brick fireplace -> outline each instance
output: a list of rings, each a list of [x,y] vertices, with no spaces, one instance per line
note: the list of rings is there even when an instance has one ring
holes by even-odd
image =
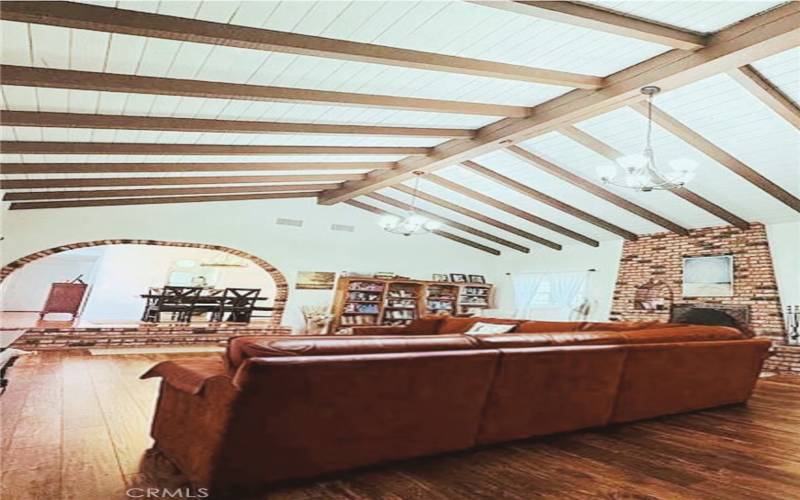
[[[758,335],[773,338],[776,342],[775,354],[767,363],[767,368],[800,372],[800,353],[797,347],[785,346],[785,327],[765,227],[761,224],[752,224],[750,229],[744,230],[729,226],[716,227],[693,230],[686,236],[670,233],[659,233],[640,237],[637,241],[625,241],[613,301],[611,316],[613,320],[667,320],[669,316],[669,302],[685,304],[700,303],[708,305],[745,306],[749,309],[750,328]],[[683,257],[733,255],[734,271],[733,297],[682,297]],[[669,290],[664,290],[666,306],[660,310],[644,309],[636,304],[643,287],[652,286],[653,281],[663,283]]]

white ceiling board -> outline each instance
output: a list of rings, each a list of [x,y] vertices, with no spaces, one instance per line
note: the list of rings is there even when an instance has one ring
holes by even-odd
[[[774,222],[793,219],[793,211],[755,186],[656,125],[653,131],[653,146],[658,160],[664,162],[678,158],[687,158],[695,160],[699,165],[696,177],[686,186],[691,190],[737,215],[749,221]],[[644,146],[644,128],[646,123],[643,117],[636,112],[627,108],[623,108],[577,124],[577,127],[626,154],[640,153]]]
[[[703,33],[715,32],[737,22],[784,3],[783,1],[739,1],[735,0],[715,1],[705,0],[701,1],[607,1],[584,0],[590,3],[604,8],[669,25]]]
[[[549,133],[524,142],[521,147],[613,193],[618,195],[639,206],[660,215],[673,222],[684,227],[705,227],[720,222],[717,218],[697,207],[667,192],[657,191],[646,193],[602,184],[596,173],[596,167],[611,162],[602,156],[558,133]]]
[[[403,155],[246,155],[230,155],[98,155],[76,155],[54,154],[50,155],[16,154],[7,154],[0,154],[0,162],[15,163],[30,162],[63,162],[67,163],[74,162],[100,163],[111,162],[154,162],[179,163],[188,162],[192,163],[215,162],[223,163],[228,162],[349,162],[390,162],[402,159]]]
[[[32,54],[30,46],[29,28],[31,25],[24,23],[4,21],[0,23],[0,40],[2,43],[0,47],[0,56],[5,64],[30,66],[32,63]]]
[[[800,106],[800,48],[795,48],[756,62],[751,65],[765,77],[768,81]]]

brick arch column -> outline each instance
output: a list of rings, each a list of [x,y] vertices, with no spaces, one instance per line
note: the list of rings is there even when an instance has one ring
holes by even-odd
[[[273,315],[272,320],[275,325],[280,325],[288,297],[288,284],[284,275],[276,268],[266,261],[253,255],[233,248],[217,245],[197,243],[142,239],[106,239],[68,244],[39,251],[16,260],[0,268],[0,282],[4,281],[11,273],[32,262],[51,255],[81,248],[110,245],[141,245],[179,247],[195,248],[220,251],[249,260],[254,263],[270,275],[276,284],[276,294],[273,305],[275,309]]]

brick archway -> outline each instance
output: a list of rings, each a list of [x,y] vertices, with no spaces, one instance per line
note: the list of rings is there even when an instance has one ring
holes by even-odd
[[[268,273],[274,281],[276,286],[276,294],[273,305],[275,309],[272,322],[276,325],[280,325],[288,296],[288,285],[285,277],[279,270],[264,260],[251,254],[224,246],[208,244],[144,239],[105,239],[69,244],[42,250],[18,259],[0,268],[0,282],[4,281],[11,273],[32,262],[51,255],[77,249],[97,246],[114,245],[138,245],[184,247],[219,251],[234,255],[251,261]]]

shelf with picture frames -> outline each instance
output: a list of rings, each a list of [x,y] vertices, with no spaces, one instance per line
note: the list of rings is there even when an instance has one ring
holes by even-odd
[[[437,280],[417,280],[397,278],[342,276],[337,281],[332,308],[333,319],[330,328],[330,332],[335,332],[343,328],[366,325],[383,326],[397,326],[406,325],[423,316],[444,314],[460,316],[472,315],[492,306],[494,288],[492,284],[445,281],[441,280],[442,275],[436,275]]]

